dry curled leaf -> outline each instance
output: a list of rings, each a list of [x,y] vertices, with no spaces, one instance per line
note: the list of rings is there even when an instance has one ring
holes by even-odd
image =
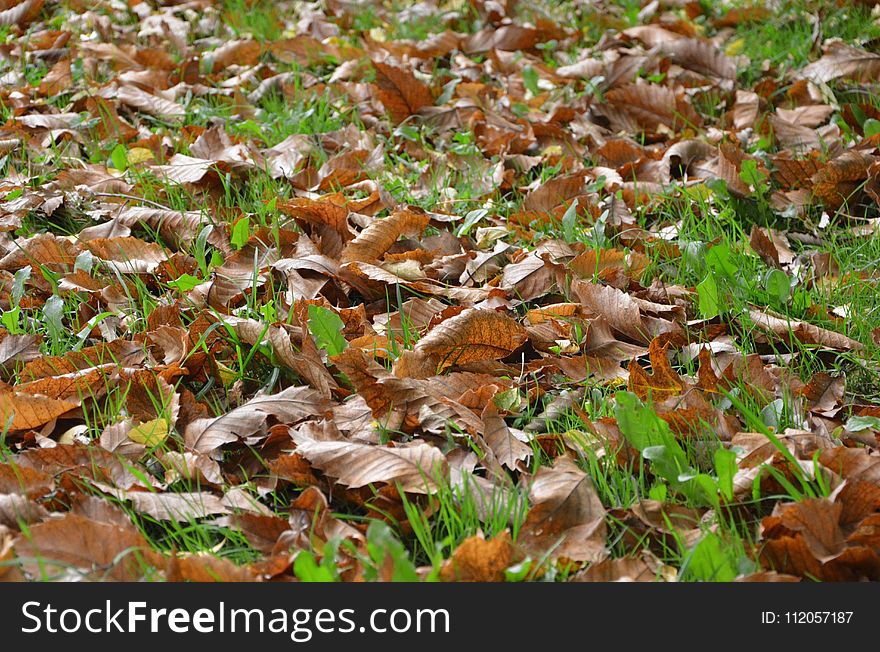
[[[400,486],[402,491],[414,493],[430,493],[436,485],[437,474],[445,475],[446,460],[438,448],[422,442],[390,447],[339,441],[302,440],[297,442],[297,453],[308,460],[313,466],[350,488],[356,488],[375,483],[386,483]]]
[[[833,349],[846,350],[860,350],[864,348],[862,344],[844,335],[806,322],[782,318],[761,310],[753,309],[749,311],[749,317],[754,324],[784,339],[793,339],[804,344],[813,344]]]
[[[342,262],[358,261],[372,262],[381,258],[402,235],[418,235],[424,230],[430,219],[429,214],[410,210],[398,210],[385,218],[376,220],[365,229],[352,241],[343,250],[341,258]]]
[[[417,343],[413,350],[405,352],[395,363],[393,371],[397,377],[426,378],[454,365],[460,365],[475,361],[500,359],[512,353],[527,340],[526,329],[509,317],[497,311],[469,309],[439,324]]]
[[[574,561],[598,562],[607,557],[605,511],[589,476],[581,470],[567,457],[559,457],[552,466],[539,468],[530,488],[529,499],[532,506],[520,530],[519,543],[526,549],[541,557],[548,554],[553,558],[564,558]]]
[[[443,581],[500,582],[505,581],[505,570],[513,563],[514,553],[513,547],[509,534],[505,532],[488,541],[480,536],[470,537],[461,542],[441,569],[440,576]]]
[[[423,107],[433,105],[433,98],[428,87],[411,73],[400,68],[379,62],[373,62],[376,73],[376,86],[378,98],[390,115],[395,124],[399,123],[418,112]]]
[[[813,81],[825,83],[841,77],[856,79],[876,79],[880,72],[880,54],[870,52],[851,46],[839,41],[833,41],[824,46],[825,53],[820,59],[808,65],[799,72],[802,77]]]
[[[150,566],[161,564],[161,557],[150,548],[146,541],[133,525],[121,526],[97,521],[74,514],[67,514],[63,518],[48,520],[30,527],[27,535],[21,533],[15,543],[15,551],[25,571],[35,578],[50,577],[65,573],[70,566],[96,579],[111,579],[119,581],[135,581],[143,577]]]
[[[197,452],[211,454],[222,445],[252,437],[260,439],[266,436],[266,421],[271,415],[284,423],[291,424],[311,416],[319,415],[327,407],[327,403],[316,390],[306,387],[291,387],[278,393],[269,395],[258,395],[243,405],[215,418],[208,418],[193,420],[186,428],[184,439],[188,448]]]
[[[661,402],[670,397],[680,394],[684,390],[685,385],[679,374],[672,369],[667,353],[668,345],[663,345],[658,337],[649,344],[649,354],[652,372],[650,375],[645,372],[636,360],[632,360],[628,366],[629,376],[629,389],[641,399]]]

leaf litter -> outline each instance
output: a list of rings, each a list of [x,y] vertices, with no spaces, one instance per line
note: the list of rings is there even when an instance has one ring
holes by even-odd
[[[788,67],[751,58],[741,41],[762,21],[786,20],[774,5],[731,9],[673,2],[646,3],[636,17],[617,3],[420,2],[247,3],[248,16],[224,2],[113,5],[11,0],[4,5],[0,98],[0,309],[0,579],[214,581],[396,578],[468,581],[880,580],[880,385],[876,231],[880,222],[880,110],[877,106],[878,39],[817,38],[810,59]],[[864,16],[878,33],[876,12]]]

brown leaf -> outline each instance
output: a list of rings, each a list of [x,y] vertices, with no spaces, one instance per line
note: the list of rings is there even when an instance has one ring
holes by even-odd
[[[241,340],[254,346],[262,342],[268,343],[280,363],[295,370],[300,377],[327,399],[331,398],[331,389],[339,386],[323,364],[306,325],[302,327],[301,352],[295,351],[287,331],[282,328],[247,319],[225,318],[226,323],[230,323]]]
[[[609,281],[614,278],[614,272],[622,272],[631,278],[638,280],[650,261],[644,255],[634,251],[628,252],[618,249],[588,249],[574,258],[569,263],[570,269],[583,278],[591,279],[597,276],[601,279]]]
[[[167,254],[158,244],[151,243],[132,237],[117,237],[113,238],[98,238],[90,240],[84,243],[85,247],[94,254],[97,258],[102,260],[121,273],[128,273],[141,274],[154,272],[161,263],[167,260]]]
[[[790,265],[795,259],[794,253],[790,248],[784,234],[753,225],[750,237],[750,245],[768,266],[779,268]]]
[[[220,558],[205,552],[182,556],[175,556],[167,562],[166,579],[171,582],[198,582],[202,583],[221,582],[255,582],[261,580],[260,576],[247,567],[238,566],[228,559]]]
[[[273,475],[293,483],[294,485],[304,487],[315,485],[319,482],[307,460],[301,455],[297,453],[287,455],[282,455],[268,462],[268,468]]]
[[[505,570],[513,561],[513,548],[509,534],[505,532],[487,541],[481,536],[473,536],[463,540],[440,569],[440,578],[444,581],[492,582],[505,582]]]
[[[291,503],[288,524],[289,529],[280,535],[275,547],[275,552],[300,548],[322,550],[325,544],[335,538],[339,541],[349,540],[362,545],[364,537],[360,531],[344,521],[334,517],[326,496],[315,487],[308,487]],[[382,495],[382,490],[377,494]]]
[[[518,462],[526,459],[532,455],[532,448],[514,436],[510,429],[495,407],[491,399],[483,410],[481,416],[484,428],[483,438],[499,463],[515,471]]]
[[[394,485],[399,483],[403,491],[413,493],[430,493],[435,487],[435,472],[445,476],[446,460],[439,449],[423,442],[418,442],[392,447],[372,445],[341,441],[319,441],[302,439],[297,442],[297,453],[307,459],[311,464],[344,485],[355,488],[381,482]]]
[[[373,62],[376,72],[376,87],[378,97],[390,115],[393,123],[397,124],[419,111],[422,107],[433,105],[434,101],[429,88],[408,71],[380,62]]]
[[[701,74],[733,81],[736,77],[736,66],[732,60],[723,53],[712,43],[701,39],[691,38],[680,38],[662,43],[660,48],[672,61],[683,67]]]
[[[21,494],[0,494],[0,527],[6,527],[16,530],[20,528],[26,531],[23,526],[39,522],[47,518],[49,514],[45,508]]]
[[[630,295],[616,288],[596,283],[590,283],[583,281],[573,283],[572,288],[577,297],[593,314],[603,317],[610,327],[621,334],[641,343],[648,343],[650,339],[642,320],[640,307]]]
[[[16,456],[15,461],[19,466],[34,469],[55,476],[69,473],[96,480],[110,482],[117,487],[128,489],[141,482],[126,466],[120,457],[100,447],[75,444],[71,445],[59,445],[49,448],[28,449]]]
[[[846,201],[851,199],[860,183],[867,179],[869,166],[876,160],[874,156],[867,156],[855,150],[849,150],[830,161],[812,176],[814,194],[829,208],[835,209],[841,206]]]
[[[6,429],[13,431],[39,428],[79,405],[80,400],[58,399],[6,390],[0,390],[0,421]]]
[[[785,319],[757,309],[751,309],[748,316],[754,324],[777,335],[784,339],[793,339],[804,344],[813,344],[840,350],[860,350],[864,348],[862,344],[844,335],[801,321]]]
[[[136,207],[132,206],[121,210],[113,220],[128,227],[143,224],[159,231],[160,235],[166,242],[187,243],[194,241],[201,231],[210,221],[203,217],[202,211],[177,211],[148,207]],[[208,242],[222,251],[229,251],[230,247],[226,238],[220,229],[214,228],[208,236]],[[189,178],[186,174],[181,174],[179,178]],[[175,175],[174,180],[179,177]]]
[[[762,520],[762,538],[765,542],[761,550],[761,560],[774,569],[786,573],[828,581],[852,581],[860,579],[877,580],[880,576],[880,558],[875,547],[860,545],[857,536],[852,545],[846,539],[840,525],[843,505],[826,498],[803,500],[797,503],[778,504],[771,515]]]
[[[520,530],[519,543],[539,557],[549,554],[553,559],[564,558],[574,561],[599,562],[607,556],[605,513],[589,475],[580,470],[568,457],[558,457],[552,467],[543,467],[539,469],[532,483],[529,496],[532,506]]]
[[[229,40],[222,43],[222,45],[210,53],[209,57],[212,63],[212,70],[215,72],[221,71],[231,65],[248,66],[252,66],[257,63],[263,50],[263,46],[260,42],[248,39],[249,40]]]
[[[817,372],[799,392],[803,396],[807,399],[807,409],[830,416],[843,401],[846,381],[845,376],[833,377],[824,372]]]
[[[207,492],[169,492],[129,491],[116,489],[98,484],[97,487],[119,499],[130,502],[134,510],[148,515],[154,519],[187,523],[213,515],[226,514],[230,511],[217,496]]]
[[[34,578],[48,577],[63,574],[72,566],[98,579],[107,578],[119,581],[134,581],[143,577],[147,568],[161,564],[161,557],[150,549],[146,541],[134,526],[121,526],[96,521],[74,514],[69,514],[60,519],[53,519],[31,526],[27,535],[21,534],[15,542],[15,551],[25,570]]]
[[[186,116],[186,109],[180,104],[160,96],[148,93],[133,85],[124,85],[117,89],[115,96],[122,103],[163,119],[171,121],[180,121]]]
[[[41,356],[39,345],[40,337],[35,334],[10,334],[4,330],[0,344],[0,366],[6,366],[16,362],[28,362]]]
[[[500,379],[480,374],[463,374],[455,373],[429,380],[394,377],[362,351],[351,348],[331,359],[339,370],[346,374],[370,409],[372,416],[387,429],[403,428],[410,431],[427,419],[442,420],[455,419],[474,433],[482,430],[482,422],[469,410],[455,401],[464,392],[473,387],[469,382],[466,387],[460,387],[457,381],[465,377],[475,385],[491,382],[499,383]]]
[[[6,270],[15,271],[29,265],[33,266],[42,265],[46,266],[53,271],[71,271],[77,256],[81,251],[80,247],[66,239],[58,237],[48,233],[44,233],[30,238],[17,240],[9,252],[0,259],[0,270]]]
[[[247,539],[251,546],[267,554],[272,552],[281,534],[290,529],[288,521],[279,517],[244,513],[229,516],[229,521],[236,530],[241,532]]]
[[[497,311],[469,309],[438,325],[417,343],[413,350],[405,352],[395,363],[393,370],[394,375],[399,377],[424,378],[430,377],[451,366],[482,360],[495,360],[508,356],[526,341],[527,334],[524,328],[514,320]]]
[[[627,86],[609,91],[606,95],[607,100],[633,117],[645,129],[656,130],[660,125],[676,130],[689,126],[693,128],[701,124],[701,120],[689,102],[683,97],[678,97],[672,89],[654,84],[631,84]]]
[[[24,0],[19,2],[4,3],[4,7],[9,7],[0,12],[0,25],[23,27],[35,19],[39,14],[44,4],[44,0]]]
[[[591,564],[589,568],[576,574],[571,580],[577,582],[653,582],[657,580],[657,572],[650,567],[643,558],[624,557],[613,559],[606,559],[595,564]]]
[[[550,179],[528,194],[523,201],[524,210],[537,213],[547,213],[558,206],[581,194],[585,184],[583,174],[571,174]]]
[[[649,353],[652,372],[649,376],[636,361],[632,360],[628,366],[629,376],[629,390],[636,394],[640,399],[661,402],[670,397],[680,394],[684,390],[685,385],[679,374],[672,369],[667,353],[668,345],[662,344],[660,338],[654,338],[649,345]]]
[[[306,387],[291,387],[273,395],[260,394],[241,406],[215,418],[196,419],[186,427],[184,439],[188,448],[197,452],[210,454],[224,444],[255,437],[262,440],[266,435],[266,421],[270,415],[285,423],[292,423],[320,414],[329,407],[328,403],[316,390]]]
[[[838,40],[833,40],[824,47],[825,54],[818,60],[808,65],[800,71],[800,77],[817,82],[825,83],[841,77],[864,81],[873,80],[880,76],[880,54],[869,52],[846,44]]]
[[[134,367],[144,360],[144,351],[140,343],[119,339],[109,343],[103,343],[76,351],[71,351],[62,356],[42,357],[34,360],[25,365],[19,376],[24,380],[34,380],[54,376],[58,376],[105,365],[115,364],[121,367]]]
[[[39,88],[40,93],[47,96],[54,96],[59,95],[67,89],[72,83],[71,61],[67,57],[56,62],[53,66],[41,81]]]
[[[202,181],[215,167],[216,163],[212,160],[208,160],[177,153],[164,165],[153,166],[152,170],[160,177],[168,181],[178,184],[196,184]]]
[[[22,494],[32,498],[38,498],[51,492],[55,485],[51,476],[37,469],[19,466],[11,462],[11,464],[0,464],[0,494]]]
[[[734,127],[740,130],[754,126],[758,120],[760,105],[760,97],[752,91],[736,89],[736,98],[732,112],[732,120]]]
[[[341,262],[361,261],[370,262],[378,260],[403,235],[418,235],[422,233],[430,220],[429,214],[408,210],[397,210],[385,218],[376,220],[365,229],[342,250]]]

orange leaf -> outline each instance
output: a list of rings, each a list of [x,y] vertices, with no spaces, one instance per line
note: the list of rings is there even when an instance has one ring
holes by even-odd
[[[379,62],[373,62],[376,70],[376,88],[379,99],[385,107],[396,125],[417,112],[423,107],[433,105],[434,100],[428,87],[411,73],[402,69]]]
[[[431,376],[448,367],[481,360],[493,360],[506,357],[524,343],[528,336],[523,326],[500,312],[489,310],[469,309],[439,324],[415,345],[414,350],[405,352],[394,365],[394,374],[399,377],[409,377],[422,378]]]
[[[635,360],[631,361],[628,367],[629,375],[629,389],[643,400],[651,399],[658,402],[681,393],[684,388],[684,383],[681,378],[671,367],[667,354],[668,345],[663,347],[660,343],[659,338],[655,338],[649,345],[649,356],[652,370],[652,374],[648,375]]]

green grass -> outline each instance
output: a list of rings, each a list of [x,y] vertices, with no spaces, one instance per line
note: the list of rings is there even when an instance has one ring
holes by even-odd
[[[740,80],[746,84],[751,84],[759,79],[766,61],[781,76],[783,72],[803,67],[815,56],[817,47],[815,19],[819,21],[821,31],[819,40],[837,37],[847,42],[863,43],[880,36],[880,25],[871,19],[871,7],[858,3],[849,3],[838,5],[810,0],[786,0],[773,20],[763,20],[750,24],[742,25],[737,28],[737,50],[750,56],[751,65],[740,73]]]

